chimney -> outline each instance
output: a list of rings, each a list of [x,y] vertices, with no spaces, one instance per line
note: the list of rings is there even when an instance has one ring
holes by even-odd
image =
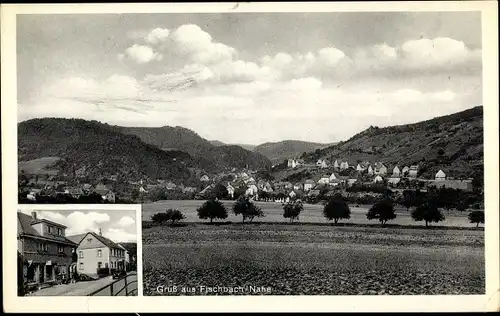
[[[103,229],[99,228],[99,235],[102,236],[102,230]]]
[[[31,214],[32,218],[36,220],[37,219],[37,215],[36,211],[32,211]]]

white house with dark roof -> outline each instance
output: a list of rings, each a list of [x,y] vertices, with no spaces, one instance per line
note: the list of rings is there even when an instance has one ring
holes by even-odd
[[[370,166],[369,164],[368,168],[368,172],[367,170],[368,175],[374,175],[374,171],[371,164]]]
[[[409,172],[409,168],[408,166],[404,166],[402,170],[401,171],[402,176],[406,176]]]
[[[374,178],[373,182],[376,183],[381,183],[383,182],[383,178],[379,175],[378,175]]]
[[[399,168],[397,167],[399,166],[395,166],[393,169],[392,176],[395,177],[399,177],[401,174],[401,172]]]
[[[89,232],[80,235],[68,236],[68,238],[79,244],[76,249],[77,259],[76,271],[80,274],[85,274],[92,277],[96,277],[98,274],[98,269],[108,268],[110,271],[115,270],[124,270],[126,266],[125,263],[125,250],[115,242],[103,236],[100,229],[99,233]]]
[[[338,160],[335,160],[334,164],[333,165],[334,169],[338,170],[340,168],[340,164],[339,164]]]
[[[419,168],[418,165],[413,165],[411,166],[410,167],[408,172],[408,176],[412,178],[416,178],[417,177]]]
[[[436,173],[435,178],[436,181],[441,181],[446,179],[446,174],[441,170],[440,170]]]
[[[312,189],[313,189],[313,188],[316,184],[314,180],[310,179],[309,179],[305,181],[304,187],[304,191],[308,191]]]

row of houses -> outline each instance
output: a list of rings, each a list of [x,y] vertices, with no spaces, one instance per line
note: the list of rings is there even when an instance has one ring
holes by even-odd
[[[29,215],[18,211],[17,216],[18,233],[17,238],[17,246],[18,254],[22,259],[22,270],[17,272],[22,274],[25,286],[37,288],[52,284],[59,279],[73,279],[76,273],[94,277],[98,276],[98,269],[104,268],[122,270],[127,270],[136,259],[135,255],[131,255],[123,245],[103,236],[101,230],[99,233],[89,232],[80,235],[66,236],[67,227],[63,224],[38,217],[36,211]]]
[[[70,196],[76,199],[78,199],[83,196],[87,196],[94,193],[95,194],[101,195],[102,199],[112,203],[116,202],[116,196],[114,192],[105,185],[101,183],[95,186],[85,183],[80,185],[74,186],[68,186],[64,187],[47,184],[42,188],[29,188],[29,191],[26,197],[30,200],[36,201],[37,197],[41,195],[45,195],[55,197],[60,194]]]

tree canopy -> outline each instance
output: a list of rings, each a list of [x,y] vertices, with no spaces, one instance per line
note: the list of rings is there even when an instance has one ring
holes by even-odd
[[[334,220],[335,224],[337,224],[339,219],[349,219],[351,213],[350,209],[348,205],[344,200],[341,195],[335,194],[325,205],[323,211],[323,215],[329,220]]]
[[[235,215],[242,215],[242,222],[245,222],[246,219],[249,219],[251,223],[252,221],[255,217],[263,217],[264,215],[262,209],[254,204],[249,198],[245,197],[240,197],[235,203],[233,206],[233,211]]]
[[[372,219],[377,219],[384,225],[386,224],[388,220],[391,220],[396,218],[396,216],[392,201],[388,199],[384,199],[376,203],[371,207],[367,213],[367,219],[371,220]]]
[[[224,219],[228,217],[228,213],[227,210],[221,201],[213,199],[209,199],[200,206],[197,210],[198,217],[201,219],[210,219],[211,224],[212,223],[214,218],[215,219]]]

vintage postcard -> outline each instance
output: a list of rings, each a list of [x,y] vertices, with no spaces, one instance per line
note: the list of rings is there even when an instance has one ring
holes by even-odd
[[[3,182],[4,228],[17,224],[18,263],[14,263],[15,234],[4,230],[4,253],[9,267],[18,272],[17,295],[13,274],[4,281],[8,310],[173,312],[178,311],[489,311],[499,309],[498,96],[498,18],[493,1],[446,2],[300,3],[237,3],[2,6],[2,148]],[[107,296],[106,301],[89,296]]]

